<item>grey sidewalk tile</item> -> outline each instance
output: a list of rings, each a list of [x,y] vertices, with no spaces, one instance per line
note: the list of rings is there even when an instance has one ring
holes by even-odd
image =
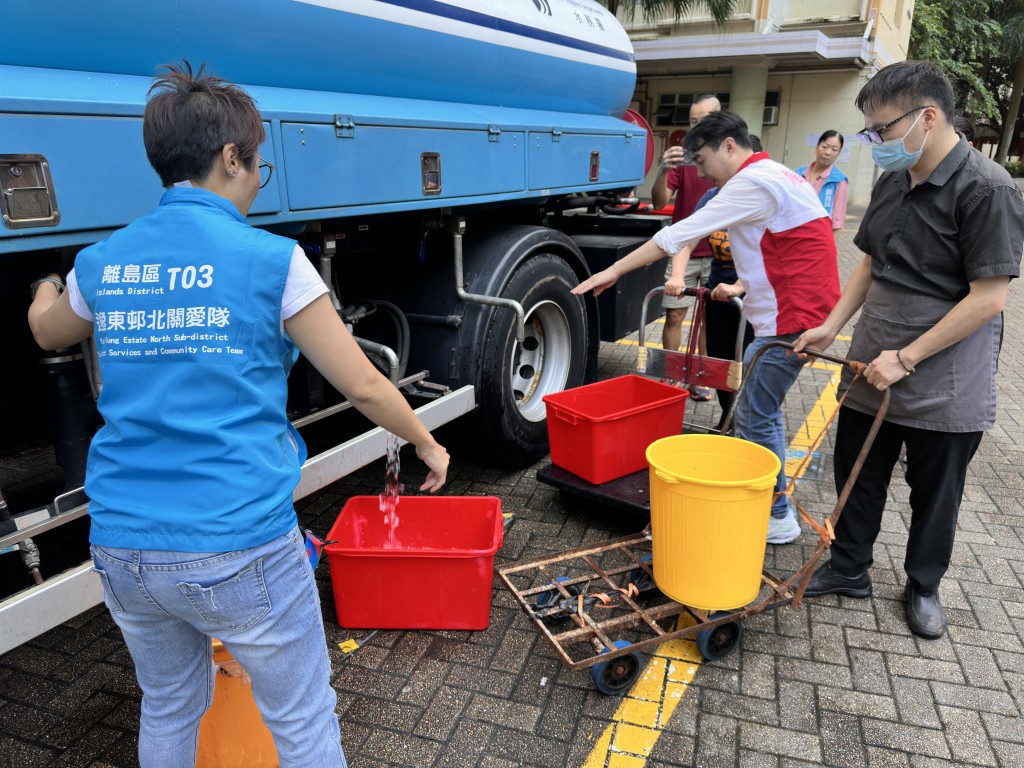
[[[472,698],[466,710],[466,716],[472,719],[493,723],[499,726],[530,732],[534,730],[542,714],[541,708],[513,702],[498,698],[476,694]]]
[[[501,697],[510,695],[516,682],[516,677],[510,673],[494,672],[489,670],[463,664],[452,664],[446,682],[447,684],[473,691]]]
[[[694,768],[718,768],[735,765],[738,759],[739,745],[739,726],[736,721],[712,715],[701,715],[698,724],[699,737],[694,758]]]
[[[908,630],[906,634],[894,635],[855,629],[851,629],[846,632],[847,642],[851,647],[877,651],[885,653],[894,653],[906,655],[916,655],[917,647],[913,637]]]
[[[851,647],[849,651],[853,681],[855,690],[884,695],[892,695],[892,686],[883,654],[876,651]]]
[[[1019,635],[1008,632],[996,633],[975,629],[956,627],[951,625],[949,631],[951,640],[955,643],[984,647],[1017,653],[1024,653],[1024,642]]]
[[[1000,768],[1016,768],[1019,766],[1024,766],[1024,744],[1018,741],[1011,742],[999,741],[992,742],[992,748],[999,760]]]
[[[881,719],[896,720],[898,716],[895,701],[889,696],[855,692],[820,685],[817,689],[819,706],[822,710],[857,717],[865,716]]]
[[[997,766],[996,756],[991,749],[979,716],[976,712],[948,707],[939,707],[939,712],[946,734],[947,742],[952,752],[954,761],[976,765]]]
[[[820,714],[821,728],[822,764],[838,768],[866,768],[867,762],[858,718],[852,715],[824,710]]]
[[[741,749],[739,756],[739,765],[745,768],[780,768],[780,759],[778,756],[750,750],[746,749]]]
[[[564,768],[569,750],[569,745],[565,742],[541,737],[516,730],[503,729],[499,727],[492,737],[489,753],[503,758],[521,761],[523,765],[536,766],[540,768]]]
[[[483,752],[487,749],[488,744],[495,729],[492,725],[471,721],[461,722],[450,739],[446,741],[441,754],[435,764],[435,768],[474,768],[480,765]]]
[[[813,685],[799,682],[782,680],[779,685],[780,690],[778,703],[781,728],[812,733],[817,733],[820,728],[817,711],[817,703]]]
[[[969,683],[973,686],[998,690],[1006,690],[1006,684],[1002,673],[999,668],[994,654],[990,649],[966,645],[957,647],[957,652]],[[946,682],[957,682],[951,679]]]
[[[850,668],[844,664],[825,663],[781,658],[778,663],[780,677],[785,679],[796,680],[814,684],[834,685],[840,687],[853,688],[853,683]]]
[[[811,658],[816,661],[828,663],[844,663],[847,653],[844,628],[833,624],[817,623],[812,623]]]
[[[710,714],[746,721],[761,723],[779,724],[778,706],[776,701],[717,691],[708,695],[704,699],[704,711]]]
[[[894,676],[892,682],[900,722],[935,728],[941,727],[941,722],[937,712],[931,691],[926,681],[913,678],[899,678]]]
[[[366,697],[358,697],[346,711],[346,718],[354,722],[361,723],[372,728],[377,726],[405,732],[411,732],[423,713],[420,707],[404,704],[382,699]]]
[[[515,673],[519,673],[523,668],[531,653],[535,643],[544,642],[535,630],[531,631],[509,630],[502,639],[489,665],[491,669]]]
[[[777,694],[776,685],[776,657],[770,654],[744,650],[743,657],[743,663],[740,676],[740,692],[745,696],[751,696],[766,699],[774,699]]]
[[[574,736],[585,696],[582,690],[567,689],[562,691],[552,697],[544,707],[536,731],[543,736],[563,740],[569,740]]]
[[[964,672],[960,664],[953,662],[940,661],[918,656],[907,656],[893,653],[886,656],[888,667],[893,676],[915,678],[926,681],[939,680],[946,682],[961,684],[965,682]]]
[[[970,709],[977,711],[984,711],[1007,715],[1020,714],[1018,707],[1009,693],[941,683],[934,683],[932,687],[936,702],[943,705]]]
[[[693,764],[695,745],[693,738],[677,734],[662,734],[654,746],[647,763],[646,768],[656,768],[660,766],[688,766]]]
[[[374,758],[378,758],[390,764],[412,768],[421,768],[432,765],[441,753],[442,745],[434,741],[417,737],[406,733],[398,733],[375,727],[359,751]]]
[[[951,755],[942,730],[938,728],[925,728],[870,719],[863,719],[862,724],[865,742],[870,745],[941,758],[949,759]]]
[[[465,709],[472,696],[469,692],[450,688],[443,688],[438,693],[422,715],[412,731],[414,735],[441,741],[446,741],[458,724],[458,720]]]
[[[1024,736],[1021,731],[1024,726],[1024,720],[1019,716],[1009,716],[986,712],[981,712],[980,716],[985,728],[985,732],[991,740],[1024,742]]]
[[[816,735],[794,733],[791,729],[771,727],[766,725],[745,722],[740,724],[740,747],[745,749],[769,753],[819,763],[821,762],[821,749],[820,738]]]
[[[439,687],[443,684],[452,666],[451,664],[427,659],[421,659],[414,674],[406,682],[401,689],[398,697],[399,701],[424,707],[430,703]]]

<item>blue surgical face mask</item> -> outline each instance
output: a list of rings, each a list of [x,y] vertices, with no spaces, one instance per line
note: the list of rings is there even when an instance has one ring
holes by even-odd
[[[913,129],[924,113],[923,110],[914,121],[903,137],[870,146],[874,162],[885,171],[899,171],[908,169],[914,166],[921,158],[928,134],[926,133],[920,149],[915,152],[908,152],[905,146],[905,138]]]

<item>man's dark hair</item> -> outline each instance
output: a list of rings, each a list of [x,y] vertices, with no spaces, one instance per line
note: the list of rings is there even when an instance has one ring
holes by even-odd
[[[683,148],[691,152],[695,152],[705,146],[714,151],[718,150],[725,139],[732,138],[738,146],[747,149],[752,149],[747,125],[743,119],[735,113],[724,110],[719,112],[711,113],[705,117],[687,133],[683,140]]]
[[[855,101],[857,108],[863,112],[868,110],[872,111],[892,105],[902,111],[907,111],[919,106],[932,106],[938,108],[950,123],[955,113],[953,88],[948,78],[934,63],[922,61],[908,60],[884,67],[863,86]]]
[[[759,153],[763,151],[762,143],[760,137],[751,133],[749,136],[750,140],[751,148],[754,152]]]
[[[974,127],[970,120],[960,115],[956,115],[953,119],[952,124],[957,133],[963,134],[969,142],[972,142],[974,138]]]
[[[165,72],[154,80],[144,112],[143,137],[148,159],[166,188],[180,181],[205,179],[210,173],[215,159],[226,144],[233,143],[237,145],[241,160],[249,171],[254,170],[259,147],[265,136],[260,114],[252,97],[241,88],[210,73],[204,63],[195,74],[190,63],[184,59],[180,63],[163,65]]]

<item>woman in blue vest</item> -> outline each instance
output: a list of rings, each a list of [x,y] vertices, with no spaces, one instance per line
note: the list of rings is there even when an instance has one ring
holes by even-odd
[[[848,191],[848,178],[835,165],[844,145],[843,136],[836,130],[827,130],[819,138],[816,148],[816,159],[809,165],[798,168],[797,172],[814,186],[824,207],[831,217],[834,232],[844,228]]]
[[[445,482],[449,458],[397,391],[369,362],[336,314],[323,281],[295,242],[249,226],[244,217],[273,168],[257,154],[265,136],[259,111],[247,92],[183,61],[154,82],[144,114],[143,135],[147,155],[166,189],[156,210],[80,253],[64,287],[57,275],[36,282],[28,320],[39,346],[52,351],[95,336],[104,387],[98,404],[106,423],[91,442],[86,478],[94,565],[104,587],[105,601],[131,652],[143,693],[138,754],[142,768],[195,768],[199,722],[212,700],[211,636],[219,638],[251,677],[253,696],[274,738],[281,766],[345,767],[318,594],[291,499],[307,451],[286,415],[287,374],[299,351],[368,418],[412,444],[430,471],[420,490],[437,491]]]

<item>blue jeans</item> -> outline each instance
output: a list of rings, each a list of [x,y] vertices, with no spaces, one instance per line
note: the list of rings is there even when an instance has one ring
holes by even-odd
[[[762,355],[754,368],[749,367],[753,356],[769,342],[778,341],[793,342],[800,334],[770,337],[757,337],[746,349],[743,362],[745,379],[735,412],[735,427],[737,436],[763,446],[777,455],[782,463],[776,484],[776,492],[781,494],[788,484],[785,473],[786,451],[786,438],[781,407],[786,395],[796,380],[806,361],[782,347],[771,348]],[[788,513],[788,502],[785,496],[779,495],[772,504],[772,517],[785,518]]]
[[[103,583],[106,603],[122,633],[133,659],[143,696],[139,738],[139,758],[142,768],[195,768],[200,719],[213,701],[214,670],[210,637],[217,637],[251,677],[253,697],[273,737],[282,767],[346,768],[341,741],[318,593],[299,530],[294,530],[257,548],[225,553],[196,553],[92,547],[94,566]]]

